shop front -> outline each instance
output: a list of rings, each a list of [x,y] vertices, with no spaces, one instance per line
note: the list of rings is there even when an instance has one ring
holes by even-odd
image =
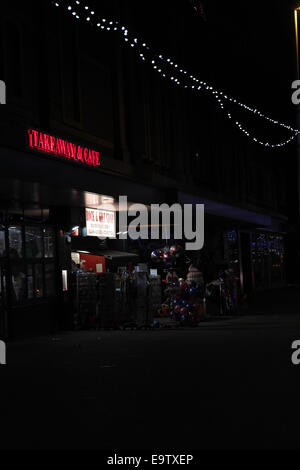
[[[56,272],[57,267],[56,246],[56,235],[54,226],[49,223],[49,213],[40,209],[21,206],[12,208],[3,208],[3,203],[0,212],[1,221],[0,232],[0,270],[1,330],[2,336],[19,336],[19,333],[26,336],[29,331],[38,333],[46,328],[50,331],[52,322],[51,313],[57,295]]]
[[[284,286],[286,282],[285,265],[285,239],[287,218],[282,217],[274,217],[247,209],[180,192],[177,197],[181,203],[203,203],[205,207],[205,244],[202,255],[202,267],[205,279],[205,283],[208,287],[206,295],[207,304],[207,312],[214,314],[235,313],[241,310],[243,303],[247,304],[249,299],[257,291]],[[211,304],[210,297],[214,300]]]
[[[250,294],[257,291],[279,287],[285,285],[286,281],[285,266],[285,234],[262,229],[257,230],[233,229],[235,230],[224,231],[224,258],[236,275],[240,277],[240,284],[243,293]]]
[[[117,240],[119,231],[116,202],[119,195],[126,195],[129,200],[147,204],[165,200],[163,192],[154,187],[144,185],[128,175],[121,177],[108,169],[108,164],[100,153],[82,142],[74,143],[72,139],[59,137],[33,129],[23,129],[22,136],[15,140],[18,150],[8,147],[0,147],[0,336],[9,340],[44,334],[78,325],[79,292],[83,294],[83,284],[89,284],[90,292],[97,287],[98,291],[93,308],[99,308],[99,298],[106,299],[108,312],[113,298],[115,305],[119,302],[118,292],[129,292],[122,279],[131,274],[132,266],[137,266],[140,261],[139,252],[124,240]],[[73,290],[76,284],[82,288]],[[89,296],[87,289],[83,296]],[[109,323],[107,319],[103,323]]]
[[[259,213],[187,194],[143,184],[136,176],[125,172],[122,177],[111,169],[111,162],[102,157],[101,153],[85,144],[65,137],[56,136],[30,128],[23,130],[16,143],[18,150],[7,147],[0,147],[0,335],[5,338],[16,338],[42,334],[67,328],[138,326],[150,326],[157,315],[171,317],[183,322],[206,314],[205,302],[209,296],[205,286],[213,282],[211,292],[219,292],[223,299],[213,313],[236,313],[236,299],[256,289],[277,286],[284,281],[284,222]],[[205,246],[197,253],[184,251],[184,240],[169,239],[163,240],[132,240],[118,235],[127,233],[128,227],[120,225],[118,197],[126,194],[128,200],[146,205],[156,203],[205,204]],[[232,287],[233,278],[239,285]]]

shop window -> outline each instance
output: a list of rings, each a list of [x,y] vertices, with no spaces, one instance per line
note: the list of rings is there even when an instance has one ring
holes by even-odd
[[[50,210],[48,209],[43,209],[42,212],[42,219],[44,223],[48,222],[50,217]]]
[[[252,250],[252,258],[254,269],[255,280],[255,284],[256,288],[264,288],[269,287],[269,254],[268,235],[263,233],[253,233]]]
[[[43,271],[43,265],[41,264],[35,264],[35,294],[36,298],[42,298],[44,293]]]
[[[4,267],[0,265],[0,310],[5,306],[6,300],[6,276]],[[0,335],[5,329],[4,321],[4,317],[2,314],[2,318],[0,314]]]
[[[22,78],[21,57],[21,37],[20,32],[18,27],[14,22],[8,21],[5,26],[5,31],[7,44],[9,44],[9,52],[6,56],[6,79],[9,84],[8,88],[8,92],[15,98],[20,98],[22,95],[22,83],[21,76]]]
[[[9,255],[11,259],[15,259],[24,257],[23,256],[23,249],[22,232],[22,228],[19,226],[12,226],[8,228],[9,240]]]
[[[224,233],[224,259],[228,263],[228,267],[234,270],[234,271],[237,275],[239,272],[239,250],[237,232],[234,230],[230,231],[228,231]]]
[[[282,235],[257,233],[253,234],[252,253],[253,265],[254,263],[255,282],[256,288],[264,288],[272,286],[275,286],[284,282],[285,277],[284,268],[284,260],[285,256],[284,249],[284,240]]]
[[[47,263],[44,265],[41,263],[34,264],[27,265],[27,287],[28,299],[41,298],[46,297],[44,296],[50,297],[56,294],[55,281],[55,268],[54,263]],[[44,283],[44,271],[45,273],[45,286]]]
[[[102,66],[89,57],[85,56],[80,59],[80,65],[82,84],[82,113],[85,129],[90,133],[113,143],[114,135],[113,96],[112,83],[112,77],[110,69]],[[136,138],[140,138],[138,132]]]
[[[38,208],[25,208],[24,211],[24,218],[25,222],[30,223],[37,222],[41,222],[42,220],[42,210]]]
[[[62,59],[61,63],[63,92],[63,106],[65,121],[73,123],[79,123],[81,119],[80,98],[80,78],[79,71],[78,48],[78,40],[77,25],[70,24],[68,29],[64,28],[62,30],[62,53],[61,57]]]
[[[1,224],[2,221],[0,213],[0,258],[9,255],[9,267],[11,274],[11,296],[13,305],[29,302],[47,297],[55,296],[56,292],[55,265],[54,260],[56,251],[55,240],[56,242],[55,231],[51,226],[44,227],[40,224],[36,224],[32,223],[27,225],[24,221],[25,212],[16,210],[8,212],[8,228]],[[36,217],[37,221],[41,216],[41,211],[37,210],[31,211],[26,210],[26,219],[29,223],[29,217]]]
[[[235,282],[235,289],[234,294],[236,299],[240,294],[240,261],[239,246],[239,242],[238,235],[236,230],[226,231],[223,235],[224,245],[224,259],[228,267],[231,271]]]
[[[54,231],[53,229],[48,227],[44,229],[44,254],[45,258],[53,258],[55,255],[55,240]]]
[[[25,237],[26,257],[29,258],[39,258],[43,257],[43,250],[42,231],[40,227],[26,227],[25,230]]]
[[[269,240],[269,245],[271,261],[271,279],[272,285],[280,284],[284,279],[284,244],[282,236],[274,235],[270,235]]]
[[[5,232],[4,227],[0,228],[0,257],[6,256],[5,255],[6,242],[5,239]]]
[[[32,265],[28,265],[27,270],[27,287],[28,299],[32,299],[34,296],[34,287],[33,276],[33,272]]]
[[[55,267],[54,263],[46,263],[45,268],[45,284],[47,298],[55,295],[56,294],[55,277]]]
[[[27,288],[26,283],[26,277],[25,268],[23,264],[13,264],[11,267],[11,281],[12,289],[11,293],[12,297],[12,302],[15,304],[20,303],[26,299]]]

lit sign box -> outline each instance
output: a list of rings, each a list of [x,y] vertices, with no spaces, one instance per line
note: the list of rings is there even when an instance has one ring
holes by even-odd
[[[100,157],[99,152],[86,147],[81,146],[51,135],[32,129],[28,129],[29,145],[32,149],[65,158],[86,165],[96,167],[100,165]]]
[[[86,220],[87,236],[95,236],[105,238],[116,238],[115,213],[116,212],[99,209],[94,209],[86,208]]]

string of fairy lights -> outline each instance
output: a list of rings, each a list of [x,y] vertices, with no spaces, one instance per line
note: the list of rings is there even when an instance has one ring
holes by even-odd
[[[206,93],[215,98],[217,104],[227,117],[240,131],[244,135],[254,142],[262,146],[272,148],[283,147],[292,141],[300,132],[291,126],[277,120],[273,119],[257,109],[249,106],[243,103],[224,92],[217,89],[193,75],[171,58],[154,52],[149,44],[144,41],[136,34],[131,33],[127,26],[121,25],[118,21],[102,18],[83,0],[55,0],[51,2],[57,7],[61,7],[68,11],[76,20],[82,20],[103,31],[112,31],[119,32],[120,36],[129,47],[136,50],[141,61],[149,63],[155,72],[159,74],[163,79],[167,79],[175,85],[198,92]],[[258,138],[246,129],[238,120],[234,118],[229,110],[229,106],[238,106],[243,110],[252,114],[257,118],[264,120],[273,125],[289,131],[290,137],[283,141],[276,143],[271,143]]]

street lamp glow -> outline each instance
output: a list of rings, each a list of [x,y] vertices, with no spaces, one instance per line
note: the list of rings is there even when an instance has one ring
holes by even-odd
[[[296,55],[297,69],[297,73],[298,79],[300,78],[299,67],[299,47],[298,28],[298,12],[300,11],[300,7],[299,7],[294,10],[295,34],[296,44]]]

